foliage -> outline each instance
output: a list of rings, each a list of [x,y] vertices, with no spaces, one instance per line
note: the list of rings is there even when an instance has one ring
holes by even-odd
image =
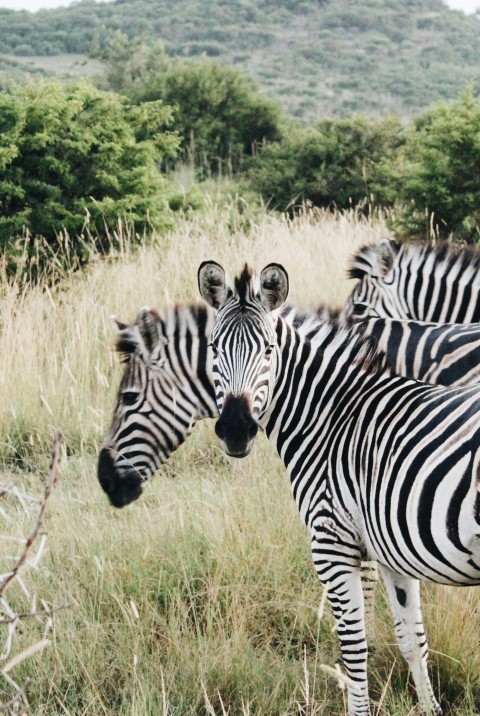
[[[432,229],[441,237],[446,238],[453,232],[456,239],[474,242],[480,240],[480,97],[475,97],[471,88],[452,104],[440,103],[416,121],[408,133],[402,172],[400,176],[400,201],[404,206],[398,226],[409,235],[428,235]]]
[[[238,168],[244,156],[252,154],[258,144],[266,140],[274,140],[279,136],[280,112],[276,104],[258,94],[252,82],[236,69],[200,61],[180,61],[167,59],[161,44],[146,47],[140,40],[129,42],[127,37],[117,33],[111,39],[103,57],[107,64],[106,81],[109,88],[127,95],[135,102],[156,101],[160,100],[173,108],[174,125],[181,138],[182,159],[193,164],[204,173],[230,173]]]
[[[72,237],[80,236],[85,220],[98,232],[115,226],[121,217],[139,230],[148,223],[160,225],[165,222],[167,203],[167,184],[159,169],[159,163],[166,157],[175,157],[178,142],[175,134],[169,131],[171,111],[160,102],[145,103],[137,107],[115,93],[103,93],[84,81],[70,88],[49,82],[23,88],[11,93],[0,93],[0,243],[5,247],[26,229],[32,237],[42,234],[52,246],[58,244],[60,232],[66,232]]]
[[[61,53],[98,52],[104,49],[110,33],[120,31],[131,39],[141,37],[148,45],[163,41],[168,55],[186,59],[205,55],[224,65],[236,65],[258,80],[268,95],[279,99],[292,115],[317,119],[321,116],[347,116],[352,112],[416,114],[438,99],[453,99],[469,79],[479,83],[480,67],[478,19],[449,9],[442,0],[364,0],[339,3],[332,0],[258,0],[184,0],[178,3],[167,0],[123,0],[115,2],[80,1],[68,7],[30,13],[0,10],[0,53],[19,55],[55,55]]]
[[[300,204],[306,201],[322,207],[335,206],[341,209],[367,202],[385,206],[392,203],[393,198],[387,180],[390,169],[390,163],[403,142],[403,132],[399,121],[393,118],[377,121],[361,117],[355,117],[348,120],[326,120],[309,129],[297,128],[289,132],[278,142],[265,145],[251,166],[249,177],[253,187],[273,206],[280,209]]]

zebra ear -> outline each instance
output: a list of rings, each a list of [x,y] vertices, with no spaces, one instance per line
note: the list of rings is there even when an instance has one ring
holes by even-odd
[[[157,315],[145,306],[140,312],[135,321],[135,325],[137,326],[144,345],[148,353],[151,354],[154,349],[158,344],[160,340],[160,335],[158,325]]]
[[[126,324],[120,321],[113,315],[110,316],[110,317],[114,324],[118,332],[120,332],[128,327],[128,324]]]
[[[138,328],[135,324],[129,325],[120,322],[115,319],[113,319],[118,330],[118,333],[115,346],[115,350],[120,353],[129,354],[127,355],[138,353],[142,350],[143,342]]]
[[[377,246],[375,251],[376,253],[378,270],[381,277],[386,276],[392,268],[400,247],[399,243],[392,239],[383,239]]]
[[[287,298],[289,290],[289,284],[288,275],[284,267],[279,264],[271,263],[264,268],[260,275],[260,295],[262,303],[268,311],[272,311],[282,306]]]
[[[213,261],[204,261],[200,266],[198,272],[198,283],[200,294],[205,301],[214,308],[218,309],[226,299],[228,291],[225,280],[225,271],[219,264]]]

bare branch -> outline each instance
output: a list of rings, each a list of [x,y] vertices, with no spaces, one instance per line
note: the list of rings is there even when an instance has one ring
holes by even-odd
[[[28,538],[18,537],[2,536],[6,543],[16,542],[23,547],[21,554],[13,559],[15,563],[11,571],[0,575],[0,626],[6,626],[6,635],[3,652],[0,659],[5,660],[10,656],[16,628],[21,620],[33,617],[46,620],[42,639],[13,656],[0,670],[0,674],[11,687],[14,692],[13,698],[5,703],[0,703],[0,713],[6,713],[12,716],[23,716],[29,709],[26,693],[26,684],[20,685],[8,673],[15,667],[34,654],[41,652],[50,643],[47,638],[52,622],[52,613],[64,607],[50,608],[41,600],[43,609],[38,610],[36,596],[30,592],[19,573],[23,566],[28,566],[37,569],[45,545],[46,535],[43,529],[43,524],[46,506],[58,478],[58,467],[62,435],[60,431],[55,438],[49,470],[49,474],[42,497],[38,500],[20,492],[16,486],[0,485],[0,498],[6,495],[13,495],[25,510],[27,503],[37,502],[38,506],[34,526]],[[30,603],[30,612],[18,613],[11,608],[5,596],[6,589],[14,580]],[[0,516],[10,522],[12,521],[4,509],[0,508]],[[32,547],[40,535],[36,551],[31,555]]]
[[[63,437],[60,431],[55,438],[51,461],[49,471],[49,478],[45,487],[43,497],[40,503],[35,524],[32,532],[25,542],[24,549],[12,571],[5,576],[0,584],[0,596],[2,596],[7,586],[15,577],[26,560],[30,549],[36,538],[42,526],[46,505],[56,482],[58,477],[58,466],[60,447]]]

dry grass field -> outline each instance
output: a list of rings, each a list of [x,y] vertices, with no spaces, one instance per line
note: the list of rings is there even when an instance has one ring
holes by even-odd
[[[171,235],[156,237],[133,251],[128,233],[121,237],[123,247],[106,258],[93,260],[87,270],[66,276],[49,289],[44,285],[25,287],[1,278],[0,425],[1,479],[31,494],[40,494],[48,469],[49,452],[57,428],[64,432],[59,482],[48,504],[45,524],[48,540],[38,568],[23,571],[24,585],[48,606],[56,608],[47,648],[14,667],[9,675],[25,687],[33,716],[217,716],[333,716],[345,714],[344,694],[329,670],[340,656],[329,608],[321,608],[322,591],[311,564],[308,536],[297,515],[285,472],[266,440],[260,440],[249,459],[232,461],[221,452],[210,423],[198,424],[191,438],[147,486],[141,499],[119,512],[110,507],[96,480],[96,456],[108,424],[120,372],[118,357],[112,352],[114,333],[110,315],[130,321],[142,306],[197,298],[196,271],[202,259],[215,259],[234,272],[247,260],[259,268],[272,261],[283,262],[291,277],[291,299],[297,302],[341,304],[350,289],[344,272],[348,256],[363,242],[380,240],[387,232],[381,216],[368,221],[353,214],[308,213],[292,222],[264,213],[246,222],[237,202],[211,205],[197,219],[182,221]],[[480,591],[428,587],[423,590],[425,621],[432,651],[431,664],[434,686],[448,714],[471,716],[480,712]],[[377,590],[376,630],[371,640],[370,685],[374,713],[406,716],[415,712],[407,669],[396,648],[382,587]],[[15,522],[2,522],[5,534],[28,534],[34,514],[11,499],[1,504]],[[25,620],[16,632],[13,654],[42,638],[44,619]],[[28,599],[16,583],[7,594],[19,612],[28,608]],[[0,703],[12,697],[10,684],[0,681]],[[13,547],[2,540],[4,563]]]

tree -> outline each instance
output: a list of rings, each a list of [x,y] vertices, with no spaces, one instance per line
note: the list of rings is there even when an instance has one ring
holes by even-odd
[[[205,60],[183,61],[168,59],[165,55],[161,43],[148,47],[138,40],[129,41],[124,35],[117,33],[110,39],[103,57],[107,64],[106,80],[109,88],[125,94],[134,102],[156,101],[160,100],[173,108],[174,125],[181,138],[181,158],[194,163],[201,173],[220,172],[226,167],[228,171],[237,171],[245,156],[251,155],[259,144],[266,140],[272,141],[280,137],[280,110],[274,102],[260,96],[252,82],[236,69],[222,66]]]
[[[480,240],[480,100],[470,87],[452,104],[440,103],[416,120],[407,135],[400,198],[404,205],[399,225],[406,233],[414,235],[428,235],[432,226],[437,234],[444,238],[453,233],[457,239],[473,242]]]
[[[32,236],[41,234],[54,246],[60,232],[67,231],[72,239],[80,234],[87,216],[92,227],[101,232],[116,225],[121,217],[140,229],[148,223],[161,224],[165,219],[167,204],[167,184],[159,169],[163,158],[175,156],[178,146],[177,136],[168,129],[171,123],[171,110],[158,101],[135,106],[126,99],[110,92],[101,92],[85,81],[69,88],[57,83],[48,82],[21,88],[10,94],[0,94],[0,187],[0,242],[5,246],[26,228]]]

